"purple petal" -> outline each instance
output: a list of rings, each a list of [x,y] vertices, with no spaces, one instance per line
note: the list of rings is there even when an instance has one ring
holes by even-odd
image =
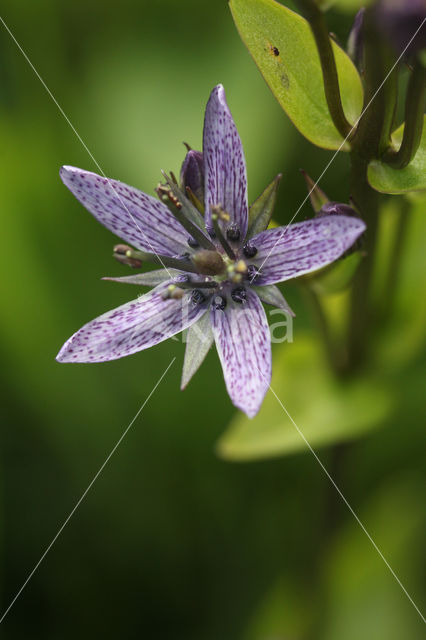
[[[98,221],[118,236],[138,249],[166,256],[177,256],[188,250],[187,240],[188,234],[172,215],[165,204],[131,186],[118,181],[101,177],[94,173],[68,166],[63,166],[60,171],[60,177],[64,183],[74,195]]]
[[[58,362],[102,362],[116,359],[129,355],[157,344],[191,326],[206,310],[207,303],[194,306],[189,293],[185,295],[180,299],[163,299],[162,294],[167,287],[168,283],[163,283],[148,293],[136,299],[102,315],[84,326],[78,331],[64,344],[57,357]]]
[[[212,326],[216,344],[223,370],[227,389],[233,403],[251,418],[258,412],[270,383],[271,371],[271,349],[269,329],[265,312],[257,295],[252,290],[247,290],[247,301],[243,304],[234,303],[229,295],[225,310],[221,310],[212,308],[211,315]]]
[[[246,165],[242,144],[233,119],[226,102],[224,88],[219,84],[212,92],[206,108],[203,137],[203,146],[205,181],[205,209],[206,225],[211,228],[211,206],[220,205],[231,217],[230,223],[236,223],[240,229],[241,237],[245,236],[247,229],[248,217]]]
[[[189,150],[185,157],[181,170],[180,179],[183,189],[189,187],[202,204],[204,201],[204,166],[203,155],[201,152],[193,150]]]
[[[265,231],[252,238],[251,242],[258,250],[253,262],[260,268],[261,274],[256,280],[256,285],[266,285],[288,280],[324,267],[339,258],[355,241],[364,231],[366,227],[365,223],[358,218],[341,215],[329,215],[294,224]]]

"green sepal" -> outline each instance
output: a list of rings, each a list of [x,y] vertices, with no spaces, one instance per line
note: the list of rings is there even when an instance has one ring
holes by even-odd
[[[307,186],[308,192],[312,207],[315,213],[318,213],[324,205],[330,201],[326,194],[318,186],[307,173],[307,172],[302,169],[301,168],[301,172],[305,180]]]
[[[322,71],[319,56],[309,23],[301,16],[273,0],[230,0],[230,8],[236,25],[242,39],[267,83],[281,106],[301,133],[314,144],[323,148],[349,150],[350,146],[343,138],[334,125],[329,112],[325,96]],[[333,41],[332,46],[335,58],[344,113],[348,121],[353,125],[357,120],[363,107],[363,87],[357,70],[350,57]]]
[[[293,317],[295,317],[295,314],[289,305],[279,289],[276,285],[266,285],[262,286],[254,286],[252,287],[259,297],[261,301],[265,303],[281,309],[283,310]]]
[[[207,311],[198,321],[189,327],[186,336],[186,347],[182,374],[181,385],[182,390],[187,386],[192,377],[200,367],[212,345],[214,339],[210,319],[210,313]]]
[[[275,205],[278,187],[283,174],[278,174],[274,180],[269,184],[263,192],[252,204],[249,209],[249,216],[247,238],[249,238],[265,230],[270,223]]]
[[[391,194],[398,194],[407,193],[413,191],[420,191],[426,189],[426,133],[425,116],[421,141],[416,154],[410,163],[405,167],[401,169],[392,168],[391,166],[379,160],[374,160],[369,164],[368,171],[368,180],[371,186],[376,190],[382,193]],[[403,136],[404,123],[392,134],[392,142],[397,148],[401,144]]]
[[[157,285],[170,280],[175,277],[183,275],[181,271],[171,268],[169,269],[160,269],[136,274],[127,276],[117,277],[103,277],[102,280],[117,282],[142,286],[157,286]]]

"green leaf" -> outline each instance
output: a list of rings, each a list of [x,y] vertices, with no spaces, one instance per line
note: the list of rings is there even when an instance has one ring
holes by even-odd
[[[247,239],[265,230],[268,226],[271,220],[273,211],[275,205],[278,187],[283,174],[278,174],[276,177],[253,203],[250,207],[249,212],[249,224],[247,234]]]
[[[368,181],[373,188],[382,193],[393,194],[399,194],[422,190],[426,189],[426,115],[425,117],[422,136],[419,148],[415,156],[409,165],[402,169],[395,169],[384,163],[378,160],[374,160],[369,164],[368,171]],[[404,128],[404,123],[392,134],[392,141],[398,149],[402,140]]]
[[[295,344],[283,344],[274,353],[273,376],[271,386],[274,392],[269,392],[259,413],[255,418],[249,419],[242,414],[237,414],[217,444],[218,454],[223,458],[234,461],[252,460],[290,454],[295,452],[308,450],[306,443],[282,407],[280,401],[313,448],[356,438],[378,427],[382,424],[393,404],[393,391],[371,375],[364,373],[362,378],[344,381],[338,381],[329,370],[325,361],[322,346],[312,337],[298,336]]]
[[[327,149],[338,149],[344,139],[336,129],[329,114],[324,91],[321,66],[315,43],[308,22],[296,13],[272,0],[230,0],[230,6],[234,20],[241,37],[277,100],[298,129],[310,142]],[[339,78],[342,101],[345,114],[349,122],[354,123],[361,112],[363,101],[363,91],[359,74],[349,57],[337,44],[332,42]],[[342,148],[349,151],[349,145],[345,144]]]

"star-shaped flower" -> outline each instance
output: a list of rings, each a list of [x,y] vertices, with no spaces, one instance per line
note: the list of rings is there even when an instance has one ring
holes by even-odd
[[[61,362],[103,362],[123,357],[152,346],[189,328],[182,384],[183,388],[201,363],[214,339],[221,362],[228,392],[233,403],[251,417],[257,413],[270,383],[271,371],[271,349],[269,327],[261,300],[292,313],[275,284],[320,269],[338,258],[350,247],[365,229],[364,223],[356,217],[337,213],[282,227],[265,230],[271,218],[271,204],[280,175],[248,211],[246,165],[241,141],[225,99],[224,89],[220,84],[212,91],[206,108],[203,139],[203,153],[189,150],[182,168],[180,187],[174,177],[165,176],[167,183],[157,188],[160,201],[123,183],[69,166],[62,167],[60,174],[64,183],[81,203],[106,227],[137,250],[121,244],[115,247],[115,256],[122,262],[137,268],[145,258],[162,264],[163,269],[114,279],[121,282],[154,286],[151,291],[97,318],[80,329],[64,344],[56,359]]]

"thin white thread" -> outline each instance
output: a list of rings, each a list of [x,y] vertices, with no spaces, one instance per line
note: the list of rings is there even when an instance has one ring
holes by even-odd
[[[121,443],[136,420],[165,376],[176,359],[175,356],[169,364],[147,397],[125,430],[103,463],[73,508],[40,558],[9,605],[0,618],[0,624],[1,624],[43,561],[70,520],[90,490]]]
[[[273,252],[277,244],[284,236],[288,228],[309,198],[316,186],[321,180],[340,151],[352,133],[356,128],[361,119],[391,74],[402,58],[408,48],[426,21],[426,17],[420,25],[404,49],[399,57],[391,68],[370,100],[359,116],[347,135],[344,139],[341,144],[335,152],[323,171],[291,219],[289,223],[287,223],[281,233],[277,238],[274,244],[260,266],[258,271],[260,271]]]
[[[133,223],[143,236],[149,245],[153,253],[158,259],[162,266],[167,272],[172,280],[173,278],[169,270],[165,265],[162,259],[155,250],[146,235],[112,183],[110,178],[108,178],[88,147],[58,102],[34,65],[1,16],[0,21],[37,77],[65,120],[72,130],[79,141],[82,145],[97,168],[102,175],[108,182],[109,187],[117,197],[128,214]]]

